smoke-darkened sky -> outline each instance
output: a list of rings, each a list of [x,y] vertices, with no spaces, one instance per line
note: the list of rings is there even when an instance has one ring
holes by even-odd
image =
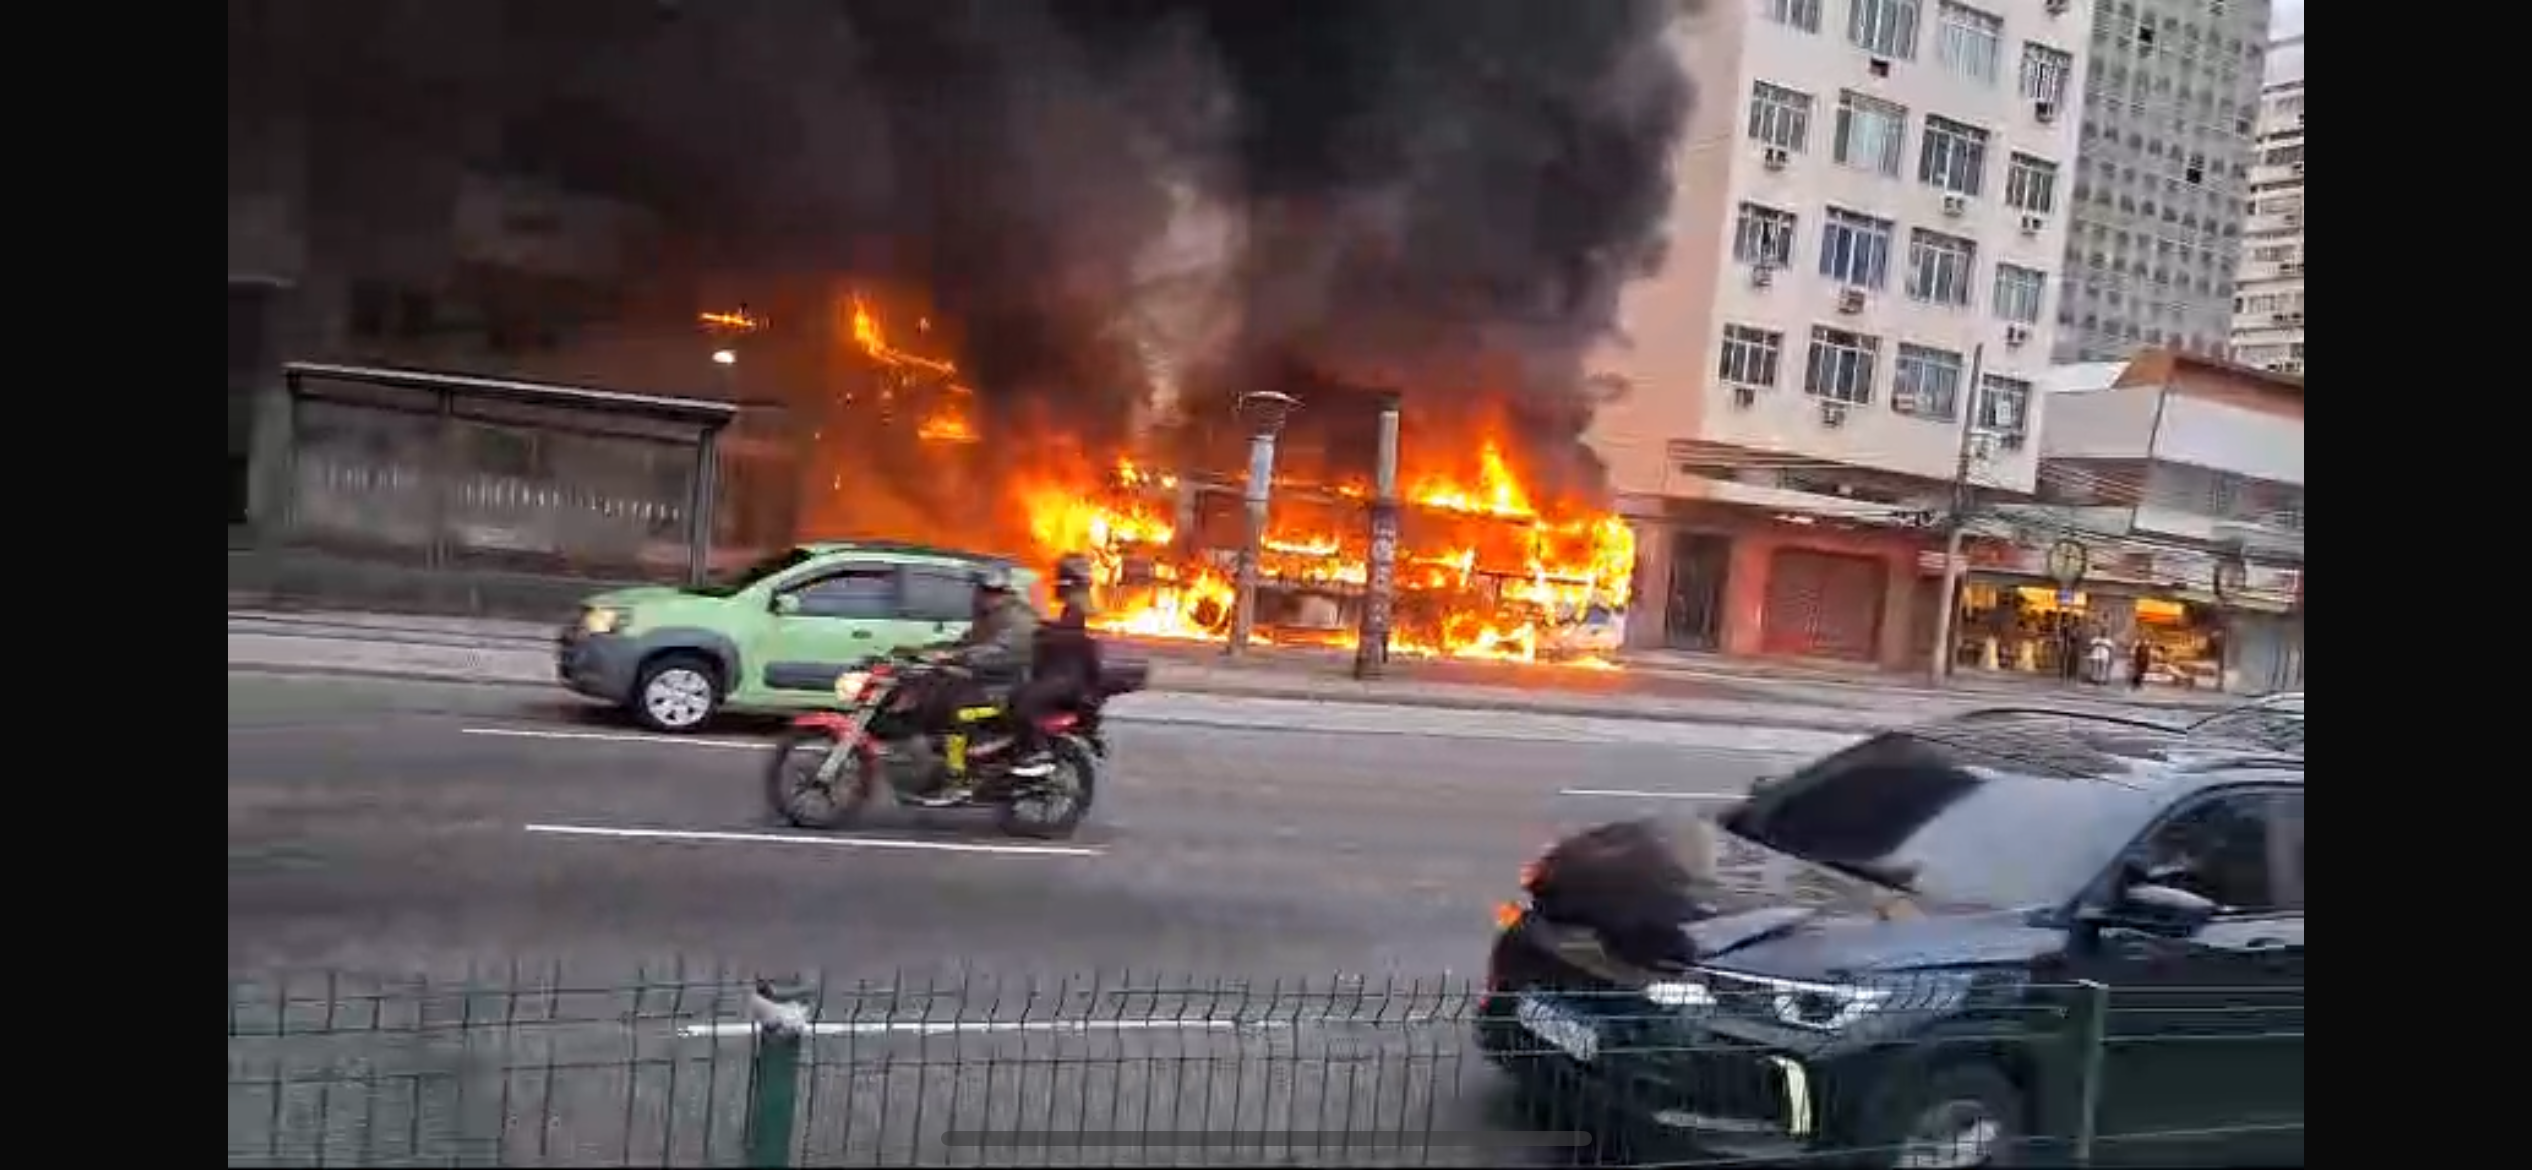
[[[1104,416],[1144,393],[1149,353],[1163,350],[1201,397],[1293,378],[1318,386],[1397,386],[1436,412],[1463,394],[1507,399],[1573,437],[1581,355],[1612,321],[1616,286],[1658,264],[1672,150],[1692,94],[1662,36],[1681,0],[701,0],[644,4],[618,0],[242,0],[231,7],[232,128],[279,108],[300,110],[334,154],[316,213],[353,232],[397,192],[396,143],[429,140],[505,166],[527,165],[652,205],[728,270],[835,271],[918,287],[958,328],[966,367],[986,394],[1055,400]],[[1209,213],[1226,245],[1156,281],[1151,250],[1191,208]],[[1189,324],[1199,305],[1231,327]]]

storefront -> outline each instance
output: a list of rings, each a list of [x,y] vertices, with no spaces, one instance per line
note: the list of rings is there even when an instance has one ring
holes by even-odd
[[[1971,580],[1963,584],[1960,635],[1954,646],[1954,669],[1971,669],[2072,678],[2100,624],[2093,613],[2094,598],[2087,592],[2000,581]]]
[[[2157,597],[2137,597],[2132,602],[2133,621],[2130,645],[2140,642],[2151,648],[2152,662],[2144,679],[2148,685],[2172,685],[2211,690],[2223,689],[2224,613],[2215,605]]]

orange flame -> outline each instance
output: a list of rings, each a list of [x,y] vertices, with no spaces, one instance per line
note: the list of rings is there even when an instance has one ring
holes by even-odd
[[[1524,483],[1497,434],[1481,433],[1464,446],[1411,451],[1395,576],[1394,654],[1525,661],[1558,658],[1589,669],[1613,669],[1594,654],[1606,641],[1577,635],[1602,629],[1629,601],[1635,553],[1633,529],[1619,517],[1541,499]],[[1004,476],[988,490],[1003,551],[1041,559],[1081,552],[1095,564],[1100,629],[1160,638],[1220,639],[1232,619],[1237,533],[1203,521],[1202,491],[1190,495],[1179,476],[1120,457],[1102,463],[1060,434],[1036,433],[1029,445],[1040,465]],[[1306,475],[1286,474],[1258,553],[1258,576],[1276,594],[1276,605],[1261,604],[1260,642],[1348,647],[1368,570],[1368,491],[1361,483],[1311,483]],[[956,365],[893,346],[871,305],[854,295],[839,324],[857,349],[885,366],[917,377],[898,385],[925,387],[918,437],[929,444],[968,444],[981,440],[972,391],[955,383]],[[900,509],[890,529],[938,521],[916,505]],[[939,539],[942,532],[892,531],[873,535]]]

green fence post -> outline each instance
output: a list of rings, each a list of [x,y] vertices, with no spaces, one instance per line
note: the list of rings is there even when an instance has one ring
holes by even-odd
[[[2068,1163],[2078,1167],[2091,1165],[2096,1136],[2098,1108],[2103,1084],[2110,987],[2096,981],[2084,980],[2074,986],[2073,1004],[2068,1023],[2069,1063],[2074,1073],[2073,1131]]]
[[[778,993],[768,984],[759,982],[748,1003],[754,1028],[744,1129],[745,1164],[750,1167],[781,1169],[790,1165],[797,1100],[797,1080],[802,1047],[809,1015],[795,993]]]

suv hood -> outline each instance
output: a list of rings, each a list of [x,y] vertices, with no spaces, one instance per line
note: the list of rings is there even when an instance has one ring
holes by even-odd
[[[1616,956],[1644,969],[1708,963],[1751,973],[1795,979],[1819,979],[1851,972],[2029,957],[2049,936],[2028,924],[2026,911],[1941,903],[1768,848],[1702,822],[1674,831],[1645,821],[1604,826],[1563,843],[1543,860],[1542,887],[1533,891],[1536,903],[1553,918],[1592,928]],[[1710,850],[1712,866],[1691,865],[1685,855]],[[1683,832],[1707,834],[1707,844],[1686,844]],[[1710,870],[1712,880],[1694,880],[1689,873]]]
[[[2013,961],[2028,958],[2047,945],[2051,933],[2030,925],[2028,911],[1946,903],[1889,887],[1769,848],[1708,825],[1716,843],[1716,882],[1706,901],[1712,916],[1683,922],[1679,928],[1700,958],[1734,970],[1793,979],[1832,978],[1856,972]]]

